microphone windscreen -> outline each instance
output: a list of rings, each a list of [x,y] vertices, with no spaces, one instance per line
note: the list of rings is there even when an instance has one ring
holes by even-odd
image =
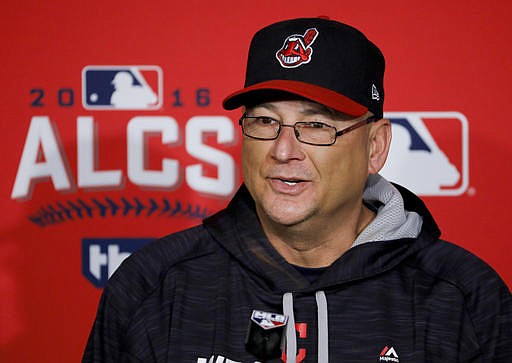
[[[285,339],[285,329],[287,321],[287,317],[285,315],[255,310],[252,313],[247,333],[245,345],[247,351],[251,353],[259,359],[263,361],[274,359],[281,357]]]

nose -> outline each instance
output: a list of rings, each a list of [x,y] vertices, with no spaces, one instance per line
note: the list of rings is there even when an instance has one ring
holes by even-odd
[[[281,125],[281,131],[277,139],[273,141],[273,146],[271,150],[271,155],[274,159],[282,162],[286,162],[292,160],[300,160],[304,159],[304,154],[301,144],[296,137],[295,132],[293,125]]]

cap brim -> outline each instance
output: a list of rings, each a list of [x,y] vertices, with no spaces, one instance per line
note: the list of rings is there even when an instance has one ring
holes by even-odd
[[[299,81],[283,80],[271,80],[252,85],[233,93],[224,99],[223,106],[226,110],[232,110],[237,108],[254,102],[254,96],[257,95],[260,97],[266,93],[263,91],[279,91],[289,93],[300,96],[319,103],[346,114],[357,117],[361,116],[368,112],[368,108],[341,94],[326,88]]]

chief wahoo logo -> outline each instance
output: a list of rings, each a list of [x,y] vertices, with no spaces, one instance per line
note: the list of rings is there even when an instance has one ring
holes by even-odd
[[[318,35],[318,32],[316,28],[309,28],[303,35],[295,34],[287,37],[281,49],[277,51],[276,56],[282,66],[286,68],[294,68],[310,62],[313,51],[312,45]]]

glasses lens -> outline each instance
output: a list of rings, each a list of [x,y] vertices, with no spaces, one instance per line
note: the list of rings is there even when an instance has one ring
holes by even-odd
[[[268,117],[251,117],[247,116],[243,118],[242,125],[244,134],[250,137],[261,139],[274,139],[278,136],[279,130],[279,125],[278,121]]]
[[[295,126],[298,131],[298,137],[300,141],[316,145],[330,145],[334,143],[336,138],[336,129],[329,125],[319,122],[298,122]]]

